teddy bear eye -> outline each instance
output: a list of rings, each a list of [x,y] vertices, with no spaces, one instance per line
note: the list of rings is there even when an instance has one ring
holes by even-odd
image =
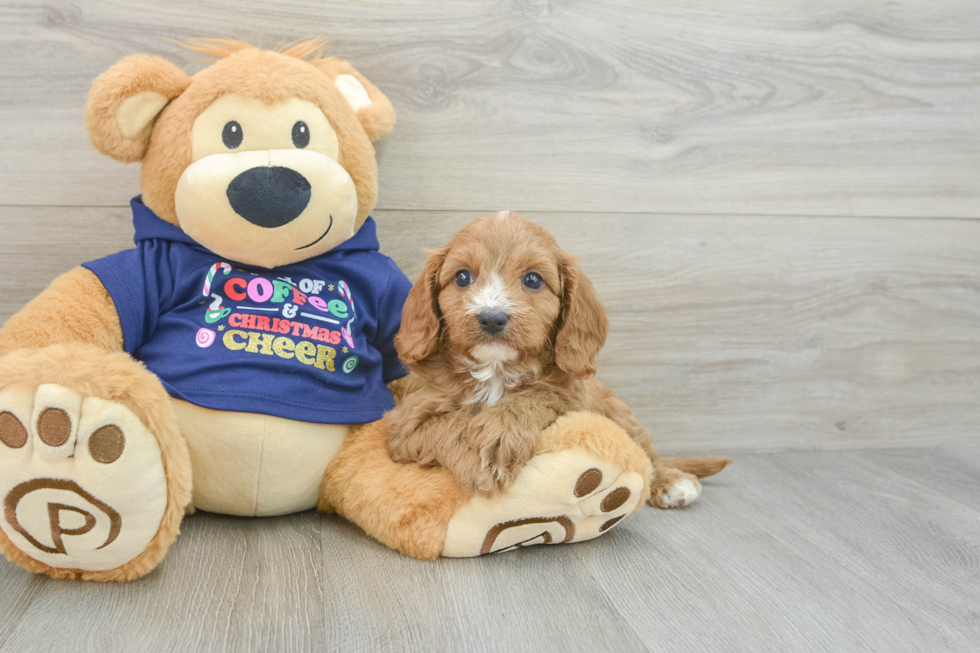
[[[236,149],[241,145],[243,138],[243,132],[240,124],[235,121],[230,121],[223,127],[222,139],[225,146],[230,149]]]
[[[527,272],[523,279],[523,285],[527,288],[533,290],[540,289],[543,284],[543,280],[539,274],[535,272]]]
[[[458,287],[463,288],[470,285],[472,283],[473,279],[470,271],[465,269],[457,272],[455,277],[455,281]]]
[[[297,148],[302,149],[308,145],[310,140],[310,133],[307,124],[302,121],[298,121],[293,125],[292,132],[292,139],[293,143]]]

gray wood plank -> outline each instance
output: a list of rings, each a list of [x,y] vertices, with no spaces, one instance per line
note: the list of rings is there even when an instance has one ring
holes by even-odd
[[[331,649],[346,650],[359,643],[361,649],[420,650],[432,651],[579,650],[589,645],[610,650],[639,651],[645,648],[619,612],[616,598],[600,590],[579,561],[560,550],[543,551],[528,567],[503,558],[441,560],[435,563],[421,563],[396,554],[367,539],[356,527],[335,518],[325,521],[322,557],[325,603],[330,624],[356,613],[361,618],[354,641],[342,632],[331,638]]]
[[[976,400],[980,376],[980,221],[963,220],[858,219],[534,213],[530,216],[553,232],[566,250],[582,254],[581,261],[611,313],[612,333],[600,359],[600,377],[630,405],[663,447],[692,452],[801,448],[844,448],[980,441],[980,404]],[[86,260],[132,246],[129,210],[114,208],[0,207],[0,311],[0,321],[9,317],[58,274]],[[382,248],[414,279],[424,262],[423,248],[441,245],[478,213],[378,211]]]
[[[980,484],[956,483],[954,493],[936,478],[970,479],[980,467],[980,448],[743,454],[721,476],[708,480],[702,501],[686,510],[666,512],[646,508],[602,540],[565,547],[541,547],[487,558],[420,563],[391,552],[339,518],[308,513],[283,518],[246,520],[199,513],[185,521],[183,534],[161,567],[145,580],[123,586],[49,581],[0,562],[5,591],[0,594],[0,647],[1,651],[53,650],[93,651],[252,650],[684,651],[973,650],[980,633]]]
[[[89,146],[83,123],[83,106],[90,81],[123,55],[141,51],[166,56],[192,71],[202,67],[198,56],[165,40],[218,35],[248,39],[270,46],[323,33],[332,38],[330,52],[350,59],[390,95],[401,117],[397,130],[380,148],[382,208],[491,210],[503,204],[518,210],[977,217],[980,180],[980,5],[970,0],[880,2],[844,0],[756,0],[745,2],[611,0],[604,2],[375,2],[249,1],[239,3],[66,0],[52,3],[2,3],[0,13],[3,101],[0,105],[0,204],[120,205],[136,186],[137,168],[105,160]]]
[[[187,520],[180,540],[159,570],[141,582],[118,586],[49,582],[20,571],[19,575],[45,587],[22,615],[0,650],[58,650],[71,642],[77,651],[126,650],[292,650],[470,650],[474,651],[576,649],[583,640],[625,651],[645,649],[617,612],[613,602],[590,581],[576,558],[563,551],[550,551],[537,558],[535,574],[511,560],[446,560],[433,564],[410,560],[367,538],[360,530],[336,517],[308,513],[277,519],[247,520],[200,513]],[[2,566],[7,573],[14,567],[6,562]]]
[[[703,500],[689,512],[641,513],[631,527],[620,530],[615,548],[593,547],[605,557],[592,558],[593,548],[576,547],[577,554],[611,593],[627,585],[631,593],[622,601],[626,616],[653,650],[754,651],[902,650],[975,651],[980,629],[980,513],[976,508],[980,487],[976,483],[958,499],[951,499],[941,480],[949,470],[962,474],[975,469],[980,457],[975,449],[944,453],[942,460],[918,449],[876,452],[799,452],[768,455],[743,455],[715,481],[710,482]],[[633,583],[635,561],[645,555],[644,573],[657,582]],[[651,604],[672,606],[649,619]],[[921,469],[915,477],[903,472],[910,466]]]

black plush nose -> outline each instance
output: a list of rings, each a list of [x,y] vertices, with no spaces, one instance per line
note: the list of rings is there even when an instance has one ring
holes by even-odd
[[[252,224],[266,228],[273,228],[283,226],[298,217],[308,205],[311,195],[311,186],[304,176],[292,169],[284,167],[256,167],[243,172],[233,179],[227,189],[227,196],[234,211]]]
[[[493,309],[480,312],[477,317],[481,330],[490,335],[498,334],[504,330],[509,320],[509,316],[505,311],[497,309]]]

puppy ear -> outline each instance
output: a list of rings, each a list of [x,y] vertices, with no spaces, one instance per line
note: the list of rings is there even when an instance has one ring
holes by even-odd
[[[572,257],[566,255],[560,266],[563,282],[562,308],[559,328],[555,341],[555,362],[558,367],[574,378],[583,379],[592,377],[596,372],[595,359],[605,342],[609,325],[606,312],[590,280],[586,277]]]
[[[387,97],[347,62],[334,56],[312,62],[328,75],[350,104],[371,141],[376,141],[390,133],[396,122],[396,117],[394,109]]]
[[[147,55],[134,55],[121,60],[96,79],[89,93],[86,109],[86,119],[91,142],[100,152],[122,162],[134,162],[142,159],[146,151],[154,120],[167,104],[185,90],[190,82],[188,76],[175,65],[163,59]]]
[[[394,340],[400,359],[407,365],[426,358],[436,349],[441,328],[440,313],[438,306],[438,296],[440,289],[438,281],[448,248],[429,250],[429,256],[425,268],[409,293],[403,308],[400,330]]]

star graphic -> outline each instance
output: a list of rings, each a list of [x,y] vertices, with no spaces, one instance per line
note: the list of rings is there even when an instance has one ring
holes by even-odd
[[[328,290],[331,291],[333,291],[335,288],[334,284],[329,284],[328,286]]]
[[[217,328],[218,331],[223,331],[225,330],[225,326],[223,325],[219,325]]]
[[[199,302],[199,305],[204,305],[206,302],[202,300],[202,301]]]
[[[343,354],[349,353],[349,350],[347,346],[343,346],[345,347],[342,347],[342,353],[345,353]]]

